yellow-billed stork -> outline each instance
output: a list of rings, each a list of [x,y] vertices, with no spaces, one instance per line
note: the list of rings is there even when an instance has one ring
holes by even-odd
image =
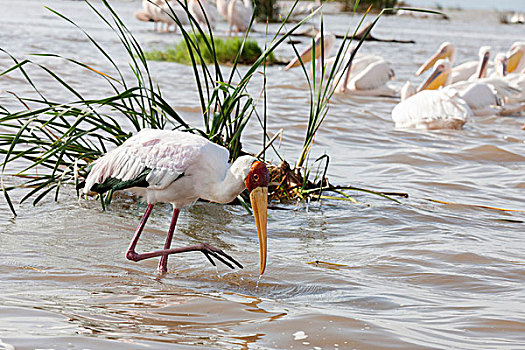
[[[228,150],[200,136],[185,132],[150,129],[143,129],[115,149],[95,161],[85,181],[83,192],[93,191],[103,193],[109,190],[120,190],[127,189],[143,197],[147,203],[147,207],[125,256],[130,260],[137,261],[160,256],[159,272],[166,272],[168,255],[191,251],[201,251],[215,267],[212,257],[233,268],[232,263],[242,268],[241,264],[221,250],[204,243],[178,248],[170,248],[178,216],[181,209],[201,199],[222,203],[232,202],[246,187],[249,192],[258,233],[260,252],[260,275],[264,272],[266,264],[266,250],[267,190],[269,179],[269,173],[264,163],[251,156],[242,156],[230,165]],[[173,214],[164,249],[146,253],[137,253],[135,249],[140,236],[153,207],[158,202],[171,203],[173,207]]]

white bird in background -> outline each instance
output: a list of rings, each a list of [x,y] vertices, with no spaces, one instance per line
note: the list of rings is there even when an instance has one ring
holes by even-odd
[[[215,28],[215,24],[218,16],[218,12],[216,8],[212,6],[205,0],[190,0],[188,4],[189,10],[192,16],[196,19],[199,24],[203,29],[207,28],[207,23],[209,23],[211,28]]]
[[[507,75],[507,67],[508,61],[507,56],[505,53],[499,52],[494,56],[494,60],[492,72],[488,75],[488,77],[493,78],[501,78]]]
[[[228,3],[227,10],[227,16],[226,16],[229,26],[228,34],[230,35],[234,26],[236,29],[236,33],[242,32],[246,32],[249,27],[253,13],[253,5],[251,0],[244,0],[241,2],[238,0],[232,0]]]
[[[312,44],[311,44],[300,53],[298,57],[294,57],[287,65],[284,69],[284,71],[301,66],[301,62],[305,64],[312,62],[310,69],[311,76],[315,75],[316,82],[321,80],[323,63],[325,73],[323,79],[327,79],[329,75],[336,57],[329,57],[330,54],[336,42],[336,36],[331,33],[317,33]],[[321,50],[321,42],[323,46]],[[323,58],[325,62],[322,62]]]
[[[468,61],[452,68],[451,75],[451,83],[466,80],[475,75],[480,65],[480,62],[487,56],[490,56],[490,48],[485,46],[480,48],[479,55],[479,60]],[[451,66],[453,66],[455,62],[457,47],[449,42],[443,42],[435,54],[431,57],[420,67],[416,73],[417,77],[427,70],[433,67],[439,59],[443,59],[448,58]],[[488,57],[487,58],[487,63],[488,65]]]
[[[397,128],[405,128],[426,129],[430,130],[437,129],[460,129],[473,114],[471,110],[465,101],[459,97],[457,91],[445,90],[424,90],[416,93],[416,91],[408,81],[401,91],[401,95],[402,101],[393,108],[392,113],[392,118]]]
[[[335,92],[353,95],[382,96],[396,96],[397,92],[385,84],[394,77],[394,73],[389,64],[379,56],[373,55],[356,55],[351,59],[355,47],[348,50],[340,60],[340,62],[348,62],[339,66],[339,72],[334,73],[334,82],[338,83],[335,89]],[[327,80],[336,61],[336,56],[329,57],[337,39],[334,34],[326,33],[322,36],[319,32],[314,39],[314,42],[301,52],[299,56],[292,59],[285,68],[284,71],[300,66],[301,61],[305,64],[311,61],[310,73],[315,76],[316,81],[319,82],[323,74],[323,80]],[[323,52],[324,58],[324,76],[322,69],[323,65],[321,52]],[[321,41],[323,44],[323,50],[321,50]]]
[[[451,80],[451,69],[450,64],[447,60],[441,59],[437,61],[432,73],[426,81],[420,86],[419,91],[426,90],[435,90],[441,88],[450,92],[446,95],[452,96],[453,95],[459,97],[467,103],[474,115],[505,115],[514,113],[522,109],[520,106],[504,106],[504,101],[506,97],[513,95],[519,91],[505,80],[500,78],[490,78],[478,79],[472,82],[468,81],[463,81],[449,85]]]
[[[491,47],[487,46],[484,46],[480,47],[478,55],[479,55],[479,59],[474,74],[470,76],[468,80],[473,81],[477,79],[481,79],[487,77],[488,67],[489,69],[489,63],[491,52]]]
[[[216,2],[216,6],[219,13],[227,20],[228,20],[228,9],[229,1],[231,0],[217,0]]]
[[[148,129],[144,129],[96,161],[86,179],[83,192],[93,191],[101,193],[111,190],[120,190],[127,189],[143,197],[148,205],[125,256],[130,260],[137,261],[160,256],[159,271],[166,272],[168,255],[178,253],[192,251],[201,251],[214,266],[213,257],[233,269],[231,262],[242,268],[239,263],[221,250],[204,243],[180,248],[170,248],[177,219],[181,208],[192,204],[200,198],[219,203],[228,203],[235,199],[246,187],[249,191],[258,233],[260,249],[260,274],[264,272],[266,264],[266,245],[267,189],[270,176],[265,165],[251,156],[241,156],[232,164],[228,163],[229,153],[226,149],[213,143],[202,137],[185,132]],[[159,202],[173,204],[173,214],[164,249],[146,253],[136,253],[136,245],[154,205]]]
[[[154,17],[154,10],[155,4],[147,0],[142,0],[142,5],[143,9],[136,12],[135,15],[138,20],[146,22],[154,22],[154,31],[157,31],[157,22]]]
[[[397,91],[385,84],[394,78],[395,75],[393,70],[387,62],[380,57],[368,55],[368,56],[356,61],[355,67],[353,63],[356,57],[348,61],[346,71],[341,71],[334,80],[338,83],[334,92],[352,95],[393,97],[398,95]],[[351,51],[355,51],[354,47]],[[343,72],[344,74],[341,80]]]
[[[507,67],[507,73],[525,73],[525,42],[515,42],[511,47],[507,55],[508,60]]]
[[[136,18],[142,21],[150,21],[154,22],[154,31],[157,31],[157,23],[163,24],[167,25],[165,31],[168,32],[170,27],[173,26],[176,32],[177,24],[173,17],[175,16],[184,25],[189,23],[186,13],[176,1],[154,0],[149,1],[147,0],[142,0],[143,10],[139,11],[135,13]]]

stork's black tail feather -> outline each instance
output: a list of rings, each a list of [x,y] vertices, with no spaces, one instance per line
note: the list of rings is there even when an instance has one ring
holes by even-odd
[[[150,184],[146,180],[147,175],[151,172],[151,169],[145,169],[141,174],[132,180],[124,181],[123,180],[111,177],[107,178],[103,183],[96,183],[91,187],[90,191],[92,191],[101,194],[111,190],[115,191],[122,190],[133,187],[148,187]],[[85,187],[86,181],[81,181],[76,187],[77,190],[83,189]]]

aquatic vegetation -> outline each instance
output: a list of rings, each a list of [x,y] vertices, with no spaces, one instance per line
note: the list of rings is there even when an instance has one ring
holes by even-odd
[[[160,89],[154,84],[146,58],[141,46],[107,1],[103,1],[107,14],[100,13],[91,3],[86,2],[93,12],[115,32],[129,57],[129,68],[134,79],[125,79],[125,73],[102,46],[85,31],[88,39],[113,68],[113,72],[102,72],[80,61],[57,55],[42,55],[66,60],[85,69],[92,76],[102,77],[115,94],[96,100],[87,99],[56,72],[28,59],[19,61],[13,56],[14,65],[0,74],[0,76],[16,71],[21,73],[38,98],[14,95],[24,108],[13,113],[5,107],[0,107],[0,125],[4,131],[0,135],[0,152],[6,155],[2,164],[2,173],[7,176],[8,165],[24,160],[27,167],[13,174],[24,179],[22,186],[32,189],[21,199],[21,203],[32,197],[34,205],[52,192],[56,200],[64,183],[77,183],[88,173],[90,163],[111,148],[121,144],[134,133],[144,128],[169,128],[183,130],[201,135],[229,150],[232,160],[243,154],[241,142],[242,133],[252,115],[256,114],[255,100],[246,89],[255,71],[264,66],[271,53],[311,16],[307,17],[284,32],[285,20],[257,60],[246,70],[239,72],[238,67],[240,55],[246,41],[246,35],[241,41],[242,45],[231,67],[228,67],[229,75],[224,74],[215,52],[215,44],[211,27],[206,35],[195,19],[187,12],[194,30],[192,34],[180,26],[184,41],[193,49],[189,51],[202,113],[204,128],[189,125],[165,100]],[[66,103],[59,102],[39,90],[26,70],[28,64],[41,69],[65,89],[75,96],[74,100]],[[2,181],[3,193],[13,212],[14,207],[9,196],[10,187],[6,187]],[[213,63],[208,66],[203,56],[204,49],[212,53]],[[54,13],[73,25],[78,26],[64,15],[50,9]],[[112,193],[102,199],[103,205],[109,203]],[[195,40],[195,32],[201,34],[202,41]],[[237,85],[232,84],[234,77],[240,78]],[[266,115],[261,118],[261,124],[265,126]]]
[[[209,25],[207,33],[188,12],[193,32],[188,32],[181,24],[179,27],[188,50],[202,113],[204,128],[187,123],[164,98],[160,89],[153,81],[146,56],[138,42],[106,0],[101,1],[107,11],[103,14],[87,1],[87,6],[118,35],[123,49],[127,52],[132,79],[125,79],[126,74],[98,41],[81,29],[89,40],[113,69],[109,72],[103,72],[80,61],[57,55],[46,54],[41,56],[63,59],[84,69],[87,77],[103,78],[114,93],[110,96],[93,100],[86,98],[56,72],[39,63],[27,59],[20,61],[11,56],[15,65],[0,74],[2,76],[14,71],[20,72],[36,93],[29,98],[13,94],[24,108],[13,112],[0,105],[0,152],[5,155],[2,165],[2,175],[13,175],[23,179],[22,186],[30,189],[20,202],[33,198],[33,205],[52,193],[57,201],[63,184],[78,184],[89,171],[90,164],[108,150],[121,144],[133,134],[144,128],[177,129],[198,134],[228,149],[233,160],[244,154],[241,138],[248,121],[255,115],[261,125],[263,149],[271,147],[283,161],[282,165],[270,167],[272,174],[272,198],[282,201],[308,198],[321,199],[324,191],[333,191],[346,198],[345,190],[362,190],[351,187],[336,187],[329,185],[326,176],[329,159],[327,155],[316,160],[319,169],[314,176],[308,165],[308,157],[315,136],[328,112],[329,100],[333,93],[335,72],[342,67],[344,53],[353,38],[347,33],[336,57],[334,68],[328,72],[322,69],[322,75],[329,78],[317,85],[314,78],[309,82],[311,99],[307,130],[302,151],[294,167],[289,167],[268,140],[266,110],[266,88],[261,92],[263,106],[257,109],[257,100],[246,90],[254,73],[261,70],[265,75],[265,66],[276,47],[289,38],[292,33],[316,13],[312,13],[286,31],[283,30],[288,17],[284,19],[277,32],[255,62],[241,72],[238,68],[242,52],[247,42],[247,34],[240,40],[241,44],[227,75],[223,73],[217,53],[216,41]],[[26,70],[29,65],[41,69],[73,96],[73,101],[62,103],[40,91]],[[7,174],[8,166],[16,162],[22,162],[27,166],[13,174]],[[6,187],[2,180],[2,190],[11,210],[15,212],[9,192],[14,187]],[[112,192],[100,198],[103,206],[111,202]],[[50,10],[73,25],[79,27],[64,15]],[[357,45],[357,49],[364,43],[362,38]],[[378,16],[368,31],[377,23]],[[301,61],[302,68],[306,75],[306,69]],[[263,151],[260,158],[266,158]],[[239,82],[234,84],[233,77]],[[382,195],[373,191],[364,191]]]
[[[237,64],[254,64],[261,56],[263,51],[255,40],[236,37],[228,38],[224,38],[211,37],[208,35],[198,33],[195,35],[190,35],[189,39],[191,42],[183,40],[175,45],[169,46],[164,50],[158,49],[144,52],[146,59],[150,60],[175,62],[192,65],[192,56],[196,58],[196,63],[201,64],[200,59],[202,58],[206,64],[211,64],[217,61],[221,64],[232,64],[237,60]],[[267,64],[275,62],[275,56],[271,51],[265,60]],[[213,40],[214,51],[212,52],[205,43],[210,42]],[[195,49],[197,47],[201,49],[200,55],[198,55]],[[190,50],[193,51],[190,56]]]

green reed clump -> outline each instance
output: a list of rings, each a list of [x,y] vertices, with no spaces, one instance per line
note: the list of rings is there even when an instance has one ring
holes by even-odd
[[[104,47],[70,19],[54,10],[49,10],[82,31],[104,60],[109,64],[108,71],[103,71],[77,60],[54,54],[38,54],[44,57],[64,60],[85,70],[84,79],[104,78],[112,94],[99,99],[87,99],[65,79],[42,64],[29,59],[19,60],[0,48],[2,52],[12,59],[14,65],[0,73],[0,77],[15,72],[20,73],[34,93],[29,97],[19,96],[16,92],[12,92],[14,99],[20,102],[22,109],[13,111],[0,104],[0,153],[5,156],[0,164],[2,173],[0,185],[11,210],[16,213],[9,193],[14,187],[5,187],[3,175],[12,175],[23,179],[22,187],[30,189],[20,202],[33,198],[34,205],[51,193],[57,201],[62,184],[77,184],[87,173],[92,162],[110,149],[120,145],[133,134],[144,128],[177,129],[201,135],[229,150],[231,158],[235,159],[243,154],[241,138],[248,121],[254,114],[261,120],[256,110],[256,100],[248,92],[247,87],[257,70],[264,67],[272,52],[298,28],[315,14],[310,15],[287,31],[283,32],[287,17],[255,62],[241,72],[238,68],[240,58],[246,44],[248,33],[240,39],[241,44],[231,66],[227,68],[228,74],[223,73],[218,57],[212,31],[208,24],[207,34],[192,16],[184,3],[179,3],[186,11],[186,15],[190,20],[191,32],[186,30],[173,11],[167,14],[175,20],[187,45],[197,91],[196,98],[200,104],[204,127],[189,125],[164,98],[161,89],[153,81],[145,54],[139,43],[107,1],[102,0],[103,13],[86,0],[87,6],[119,37],[122,48],[128,55],[128,65],[118,65]],[[67,93],[62,96],[74,96],[69,102],[58,102],[56,91],[52,96],[41,90],[28,72],[27,66],[32,66],[43,71]],[[25,166],[21,171],[8,172],[14,161]],[[266,133],[265,114],[261,122],[264,140],[269,139]],[[204,59],[205,51],[211,53],[212,61],[209,65]],[[111,200],[111,193],[101,200],[103,205]],[[126,67],[129,71],[125,72],[119,67]],[[200,34],[200,41],[195,33]]]
[[[240,64],[254,64],[263,52],[256,40],[235,37],[231,38],[224,38],[211,37],[205,34],[198,33],[189,37],[190,42],[183,40],[173,46],[169,46],[163,50],[158,49],[144,52],[146,59],[151,60],[176,62],[184,64],[191,65],[192,63],[191,57],[197,57],[197,63],[200,64],[201,57],[206,64],[212,64],[216,60],[221,64],[233,64],[236,60]],[[275,62],[274,52],[270,52],[266,59],[267,65]],[[213,51],[205,43],[213,41]],[[199,56],[197,54],[196,47],[202,48]]]
[[[56,201],[64,184],[78,184],[89,171],[90,164],[109,149],[120,145],[133,134],[144,128],[177,129],[200,135],[228,149],[232,161],[244,153],[241,141],[242,135],[251,117],[256,116],[261,126],[263,150],[270,144],[266,129],[266,64],[274,50],[298,28],[317,13],[314,12],[285,32],[282,31],[297,2],[257,59],[246,69],[239,70],[240,57],[246,45],[248,33],[242,38],[233,63],[224,73],[217,54],[218,45],[208,24],[206,34],[181,1],[193,31],[187,31],[172,10],[169,14],[177,23],[187,47],[197,91],[196,99],[200,102],[203,126],[189,125],[164,98],[160,87],[154,83],[145,53],[136,39],[106,0],[102,0],[105,12],[101,12],[88,1],[84,3],[119,37],[122,48],[128,55],[128,65],[118,65],[101,44],[64,15],[50,9],[55,14],[80,29],[108,64],[104,71],[74,59],[54,54],[38,54],[49,59],[62,59],[85,70],[84,79],[104,79],[112,93],[100,99],[87,99],[65,79],[44,65],[27,59],[20,61],[1,48],[1,52],[13,59],[13,66],[0,73],[0,77],[15,72],[19,73],[33,90],[31,97],[20,96],[15,92],[10,92],[23,108],[15,112],[0,104],[0,153],[5,157],[0,165],[2,173],[0,185],[11,210],[15,212],[9,193],[15,187],[5,187],[3,175],[12,175],[23,179],[22,187],[29,189],[21,203],[32,197],[34,205],[52,193]],[[273,193],[282,193],[281,199],[323,198],[322,191],[335,191],[344,197],[343,189],[357,190],[349,187],[336,188],[328,184],[326,178],[329,156],[323,156],[314,161],[321,167],[321,161],[325,160],[324,170],[312,182],[307,160],[315,135],[327,114],[329,97],[332,95],[336,71],[334,67],[328,74],[324,68],[321,75],[329,74],[327,82],[317,85],[309,81],[311,99],[308,126],[303,149],[295,167],[289,168],[283,160],[283,165],[276,168],[274,182],[278,183]],[[74,96],[67,102],[57,102],[56,90],[52,97],[40,90],[25,66],[37,67],[67,92],[59,97]],[[248,91],[248,86],[254,74],[260,72],[264,75],[262,90],[263,115],[258,115],[257,100]],[[350,37],[347,34],[337,54],[335,67],[343,67],[343,53]],[[9,172],[10,165],[25,166],[21,171]],[[109,193],[105,198],[100,197],[102,205],[108,204],[113,194]],[[206,51],[211,54],[212,62],[206,63]]]

